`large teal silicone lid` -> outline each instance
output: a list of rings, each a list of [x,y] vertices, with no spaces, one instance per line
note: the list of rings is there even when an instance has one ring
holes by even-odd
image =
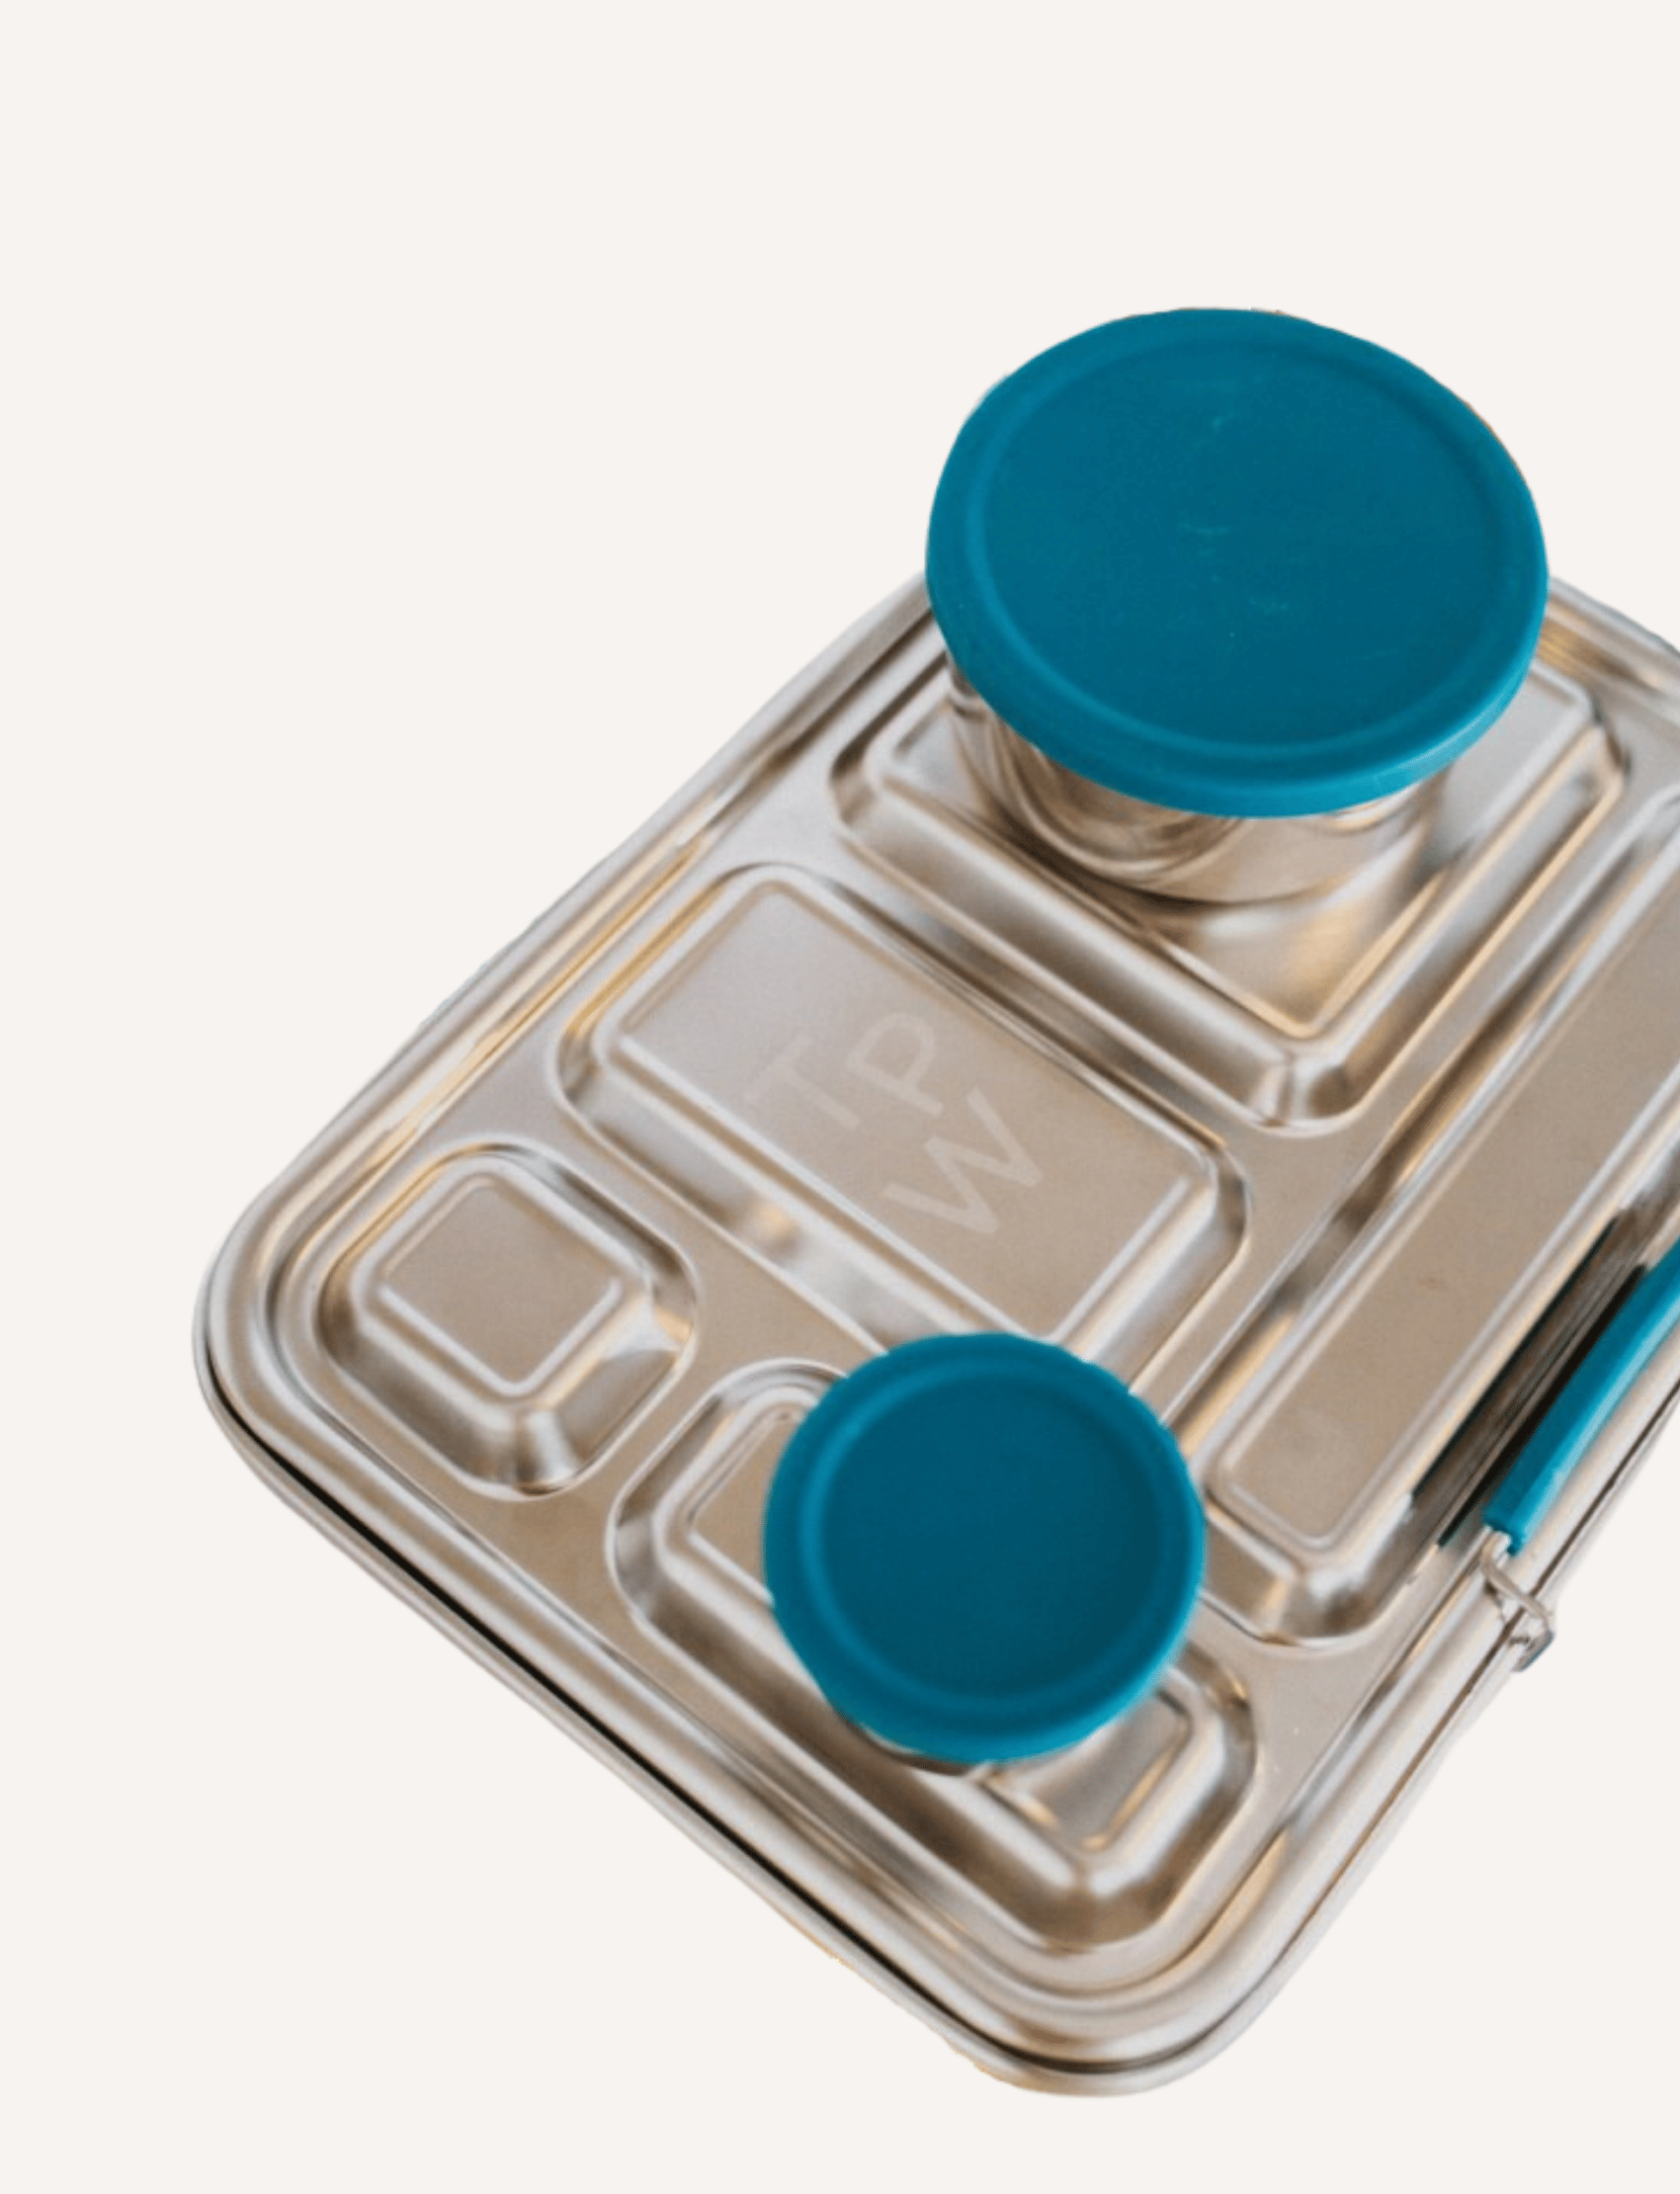
[[[1108,1372],[1047,1343],[992,1333],[913,1342],[873,1360],[832,1388],[797,1431],[779,1465],[765,1516],[764,1568],[776,1616],[794,1648],[837,1711],[891,1744],[941,1760],[971,1763],[1032,1755],[1069,1744],[1122,1712],[1151,1686],[1180,1642],[1198,1593],[1205,1546],[1201,1507],[1176,1442],[1148,1407]]]
[[[1302,320],[1257,311],[1184,310],[1113,321],[1045,352],[991,390],[959,434],[935,496],[927,552],[928,591],[952,658],[1003,721],[1058,762],[1108,788],[1171,807],[1230,816],[1310,813],[1354,805],[1399,790],[1442,767],[1500,716],[1520,686],[1538,639],[1548,586],[1543,537],[1528,487],[1501,444],[1468,405],[1414,366],[1377,346]]]

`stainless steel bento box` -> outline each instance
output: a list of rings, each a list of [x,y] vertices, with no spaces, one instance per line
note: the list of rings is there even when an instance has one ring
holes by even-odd
[[[274,1487],[816,1936],[990,2069],[1037,2086],[1127,2089],[1187,2069],[1238,2032],[1302,1955],[1415,1797],[1442,1748],[1548,1638],[1556,1590],[1619,1495],[1680,1387],[1680,656],[1540,569],[1540,641],[1473,738],[1413,781],[1336,804],[1217,811],[1082,777],[987,689],[978,641],[954,655],[918,579],[854,628],[601,867],[457,995],[241,1221],[206,1283],[198,1337],[205,1388],[229,1433]],[[839,1711],[765,1588],[763,1515],[789,1440],[859,1367],[934,1335],[1025,1334],[1109,1372],[1170,1431],[1198,1494],[1206,1547],[1193,1608],[1133,1704],[1048,1750],[955,1760]]]

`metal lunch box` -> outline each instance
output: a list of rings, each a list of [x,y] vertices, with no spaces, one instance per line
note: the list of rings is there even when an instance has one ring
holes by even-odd
[[[1538,521],[1512,460],[1468,406],[1390,353],[1281,315],[1192,311],[1115,322],[1048,352],[992,390],[961,432],[936,496],[926,571],[846,634],[623,848],[453,998],[241,1222],[206,1282],[197,1339],[205,1391],[233,1439],[278,1491],[611,1764],[796,1920],[991,2070],[1040,2087],[1127,2089],[1186,2070],[1239,2031],[1314,1938],[1460,1728],[1550,1639],[1555,1593],[1655,1434],[1680,1377],[1680,656],[1548,576]]]

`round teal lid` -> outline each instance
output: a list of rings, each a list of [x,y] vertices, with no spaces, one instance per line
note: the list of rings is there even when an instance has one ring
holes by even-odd
[[[935,495],[926,559],[929,594],[952,658],[1002,720],[1060,764],[1113,790],[1175,808],[1234,816],[1321,812],[1381,798],[1436,771],[1488,727],[1517,693],[1538,640],[1548,582],[1542,531],[1526,483],[1501,444],[1466,404],[1417,368],[1382,348],[1300,319],[1253,311],[1184,310],[1114,321],[1048,350],[990,391],[959,434]]]
[[[777,1470],[765,1517],[764,1569],[775,1613],[789,1641],[835,1709],[887,1742],[940,1760],[974,1762],[1029,1756],[1069,1744],[1122,1712],[1150,1687],[1182,1638],[1201,1582],[1205,1536],[1200,1503],[1175,1440],[1145,1404],[1109,1373],[1046,1342],[991,1334],[916,1341],[873,1360],[834,1386],[798,1429]]]

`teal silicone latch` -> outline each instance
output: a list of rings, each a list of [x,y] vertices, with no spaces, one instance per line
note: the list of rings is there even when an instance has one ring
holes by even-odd
[[[1567,1385],[1485,1508],[1483,1522],[1506,1538],[1512,1551],[1519,1551],[1538,1528],[1574,1468],[1584,1458],[1680,1319],[1680,1244],[1674,1245],[1635,1287]]]

